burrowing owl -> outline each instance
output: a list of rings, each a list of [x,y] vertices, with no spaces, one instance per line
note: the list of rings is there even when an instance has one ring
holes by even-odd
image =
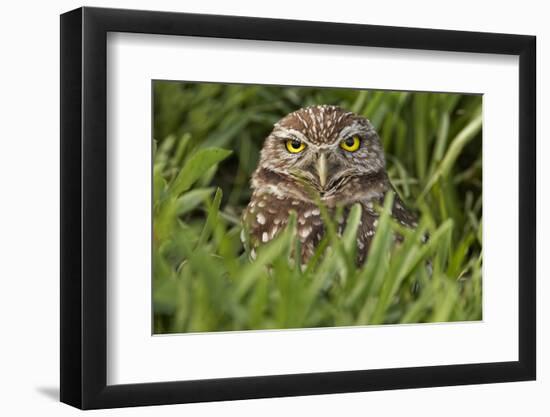
[[[384,153],[377,133],[370,122],[365,118],[336,106],[320,105],[301,109],[289,114],[279,121],[265,141],[257,168],[253,174],[251,182],[253,194],[243,216],[243,220],[249,232],[253,258],[258,246],[273,239],[286,225],[291,211],[297,212],[297,234],[302,244],[302,261],[306,262],[312,255],[326,231],[316,199],[326,206],[329,214],[335,216],[339,205],[343,208],[343,216],[336,220],[340,234],[346,225],[346,216],[353,204],[360,203],[362,207],[362,217],[357,236],[358,262],[362,263],[366,258],[369,246],[375,233],[378,215],[375,206],[383,202],[386,193],[393,188],[386,171]],[[412,227],[416,225],[416,216],[407,210],[396,193],[392,215],[405,226]]]

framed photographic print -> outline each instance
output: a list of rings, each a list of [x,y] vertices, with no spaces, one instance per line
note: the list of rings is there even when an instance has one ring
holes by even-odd
[[[61,401],[85,409],[516,381],[536,379],[535,238],[535,38],[531,36],[145,11],[82,8],[61,15]]]

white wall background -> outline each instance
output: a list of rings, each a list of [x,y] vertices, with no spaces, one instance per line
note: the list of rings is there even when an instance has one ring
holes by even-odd
[[[58,402],[59,292],[59,14],[82,5],[76,1],[63,0],[55,2],[8,2],[3,5],[1,21],[0,108],[0,176],[2,195],[0,206],[0,332],[0,409],[2,415],[24,415],[38,412],[48,415],[75,415],[78,411]],[[550,146],[541,139],[550,135],[550,122],[541,119],[549,112],[550,84],[544,75],[550,73],[550,34],[544,2],[534,0],[486,2],[463,0],[445,4],[440,1],[341,1],[335,2],[280,0],[268,2],[240,0],[203,0],[199,2],[127,0],[117,2],[87,0],[86,5],[205,13],[242,15],[465,30],[533,34],[538,36],[538,213],[550,212],[550,192],[545,185],[550,181],[550,165],[542,166],[545,156],[550,157]],[[550,265],[545,261],[550,245],[550,218],[539,215],[538,230],[538,381],[534,382],[379,392],[157,407],[101,411],[93,415],[200,415],[296,415],[300,414],[335,415],[396,415],[423,416],[514,415],[545,416],[550,414],[550,363],[548,359],[550,340],[550,303],[544,303],[550,296]]]

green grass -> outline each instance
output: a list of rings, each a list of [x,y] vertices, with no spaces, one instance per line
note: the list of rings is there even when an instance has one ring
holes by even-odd
[[[482,315],[482,212],[481,97],[470,95],[369,91],[334,89],[155,82],[154,89],[153,297],[155,333],[216,331],[479,320]],[[287,113],[309,104],[336,104],[367,116],[378,130],[386,152],[390,177],[405,202],[421,214],[418,229],[404,229],[392,221],[387,209],[393,197],[389,194],[380,212],[379,225],[365,266],[355,267],[355,233],[359,223],[360,207],[354,207],[342,239],[330,232],[332,219],[323,215],[329,231],[305,269],[293,263],[291,254],[298,250],[293,217],[285,231],[259,251],[257,259],[252,262],[240,240],[240,214],[250,198],[249,180],[257,162],[259,151],[274,122]],[[393,236],[397,231],[405,237],[401,245],[394,245]],[[429,234],[428,243],[422,243],[423,234]]]

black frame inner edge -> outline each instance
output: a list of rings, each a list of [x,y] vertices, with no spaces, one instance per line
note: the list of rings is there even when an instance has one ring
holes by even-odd
[[[82,409],[104,408],[350,392],[532,380],[536,378],[536,41],[534,36],[289,20],[84,7],[61,15],[61,92],[61,179],[61,280],[60,284],[61,353],[61,401]],[[108,32],[120,32],[344,45],[517,55],[519,59],[519,286],[519,361],[505,362],[265,376],[118,385],[106,385],[107,348],[106,285],[107,206],[106,139],[106,40]]]

